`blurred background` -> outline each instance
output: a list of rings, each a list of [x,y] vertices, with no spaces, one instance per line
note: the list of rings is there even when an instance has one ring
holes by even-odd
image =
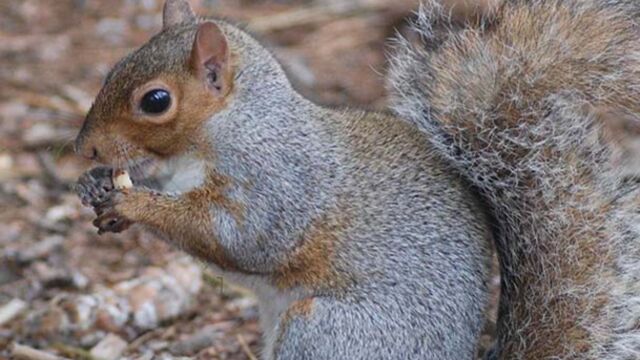
[[[71,144],[108,70],[120,58],[160,30],[163,0],[0,0],[0,359],[12,357],[12,353],[34,359],[72,358],[77,359],[167,359],[185,357],[213,359],[252,359],[259,356],[259,331],[255,302],[250,295],[207,272],[206,268],[150,235],[135,229],[124,234],[99,236],[91,225],[92,211],[83,208],[70,189],[78,176],[92,165],[73,155]],[[385,108],[384,75],[386,71],[385,51],[388,40],[396,30],[402,31],[418,0],[263,0],[190,0],[198,14],[227,18],[243,25],[263,40],[281,59],[300,92],[325,105]]]
[[[172,359],[185,357],[203,359],[257,359],[261,342],[256,304],[251,295],[210,273],[205,266],[172,249],[152,235],[135,228],[121,235],[98,236],[91,223],[93,212],[82,207],[71,189],[78,176],[92,165],[73,155],[71,144],[107,72],[118,59],[140,45],[160,29],[163,0],[0,0],[0,360],[16,355],[29,359]],[[385,109],[385,79],[389,40],[397,31],[411,38],[408,23],[419,0],[189,0],[199,14],[227,18],[256,34],[281,60],[300,93],[324,105]],[[640,165],[640,125],[623,119],[606,125],[620,142],[622,169],[635,178]],[[492,341],[494,322],[490,319],[479,346],[482,354]],[[493,276],[493,304],[487,318],[495,319],[499,277]],[[451,4],[476,0],[442,0]]]

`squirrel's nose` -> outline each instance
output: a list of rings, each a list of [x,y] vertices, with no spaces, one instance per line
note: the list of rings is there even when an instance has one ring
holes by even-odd
[[[91,115],[93,111],[93,105],[92,108],[86,116],[83,123],[81,128],[75,140],[74,145],[74,149],[75,153],[83,157],[93,161],[98,160],[99,154],[97,148],[90,139],[92,137],[91,124],[93,123]]]
[[[85,143],[81,137],[79,136],[76,140],[74,145],[74,149],[77,154],[90,160],[97,160],[99,156],[97,148],[95,146],[91,146]]]
[[[82,149],[80,152],[76,151],[78,154],[90,160],[94,161],[98,159],[99,155],[97,149],[94,147],[87,147],[86,149]]]

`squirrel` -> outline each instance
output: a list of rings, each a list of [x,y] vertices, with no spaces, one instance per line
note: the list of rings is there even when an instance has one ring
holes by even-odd
[[[399,37],[390,68],[389,85],[395,114],[421,128],[440,155],[476,187],[491,212],[502,280],[497,330],[497,342],[489,358],[504,359],[639,359],[640,353],[640,191],[638,185],[622,180],[620,148],[607,129],[610,123],[622,120],[638,123],[640,116],[640,3],[633,0],[512,0],[486,7],[480,21],[453,24],[452,10],[441,3],[425,2],[413,25],[423,40],[417,43]]]
[[[473,359],[485,318],[492,238],[485,210],[468,182],[438,155],[424,134],[409,123],[390,114],[325,108],[308,101],[294,90],[281,66],[264,46],[239,27],[215,18],[197,18],[186,0],[166,0],[161,31],[140,48],[121,60],[109,73],[86,118],[74,145],[78,154],[106,165],[88,171],[79,180],[77,191],[84,203],[94,207],[97,217],[94,222],[101,232],[120,232],[138,223],[207,264],[230,281],[254,290],[259,304],[264,359]],[[172,183],[173,191],[139,185],[154,163],[181,158],[194,170],[183,185]],[[128,189],[115,189],[112,180],[114,169],[130,169],[135,186]]]

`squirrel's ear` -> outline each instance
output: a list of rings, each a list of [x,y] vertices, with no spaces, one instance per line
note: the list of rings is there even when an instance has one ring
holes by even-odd
[[[166,0],[163,11],[163,28],[171,27],[183,23],[191,23],[196,21],[196,17],[188,1],[186,0]]]
[[[199,25],[195,38],[191,53],[190,65],[195,76],[203,80],[208,88],[217,94],[223,93],[230,80],[229,73],[229,47],[225,36],[219,26],[212,22],[205,22]]]

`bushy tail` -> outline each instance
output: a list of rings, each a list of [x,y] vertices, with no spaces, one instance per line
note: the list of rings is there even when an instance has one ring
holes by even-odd
[[[465,176],[469,178],[486,199],[497,222],[499,256],[502,278],[502,293],[498,323],[497,357],[536,359],[555,358],[640,359],[640,202],[636,185],[622,184],[618,170],[621,159],[616,145],[606,130],[609,120],[640,121],[640,6],[634,0],[534,0],[509,2],[493,7],[490,15],[461,28],[450,21],[450,12],[433,2],[423,4],[415,26],[424,42],[416,45],[400,38],[391,68],[391,89],[395,111],[427,133],[434,145]]]

